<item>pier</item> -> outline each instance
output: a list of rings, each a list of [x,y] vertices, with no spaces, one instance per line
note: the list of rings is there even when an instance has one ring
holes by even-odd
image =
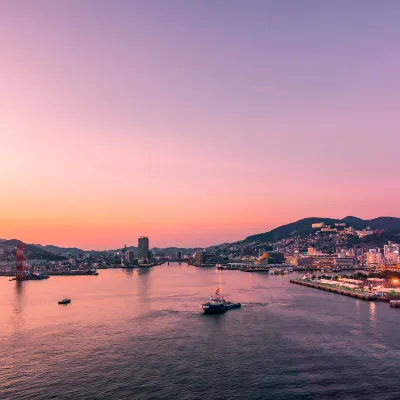
[[[317,289],[330,292],[347,296],[367,301],[389,301],[389,299],[382,298],[372,294],[364,293],[358,293],[354,291],[346,290],[327,286],[310,282],[299,280],[292,280],[291,278],[290,283],[300,285]]]

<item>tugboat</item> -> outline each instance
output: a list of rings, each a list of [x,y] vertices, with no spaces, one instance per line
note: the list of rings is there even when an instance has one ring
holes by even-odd
[[[219,288],[216,288],[216,290],[215,295],[210,296],[210,301],[202,305],[205,314],[210,314],[223,313],[231,309],[240,308],[242,303],[238,303],[226,302],[223,297],[220,296],[219,292]]]
[[[71,303],[71,299],[67,298],[65,298],[61,300],[57,303],[60,304],[67,304]]]
[[[227,305],[225,301],[219,294],[219,288],[216,288],[215,295],[210,296],[210,298],[209,302],[203,304],[202,307],[204,311],[204,313],[208,314],[217,313],[223,313],[228,310],[228,309]]]

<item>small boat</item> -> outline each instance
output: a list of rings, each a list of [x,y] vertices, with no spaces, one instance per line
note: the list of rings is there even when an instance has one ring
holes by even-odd
[[[57,303],[60,304],[67,304],[71,303],[71,299],[67,298],[65,298],[61,300]]]
[[[204,311],[205,314],[212,314],[223,313],[227,311],[227,310],[239,308],[241,307],[241,303],[238,303],[226,302],[223,297],[220,296],[219,292],[219,288],[217,288],[215,294],[215,295],[210,296],[210,298],[209,302],[203,304],[202,307]]]
[[[285,270],[281,268],[277,268],[275,274],[276,275],[283,275],[285,274]]]
[[[205,313],[208,314],[223,313],[228,310],[227,304],[226,303],[224,299],[219,294],[219,288],[217,288],[215,294],[215,295],[210,296],[210,298],[209,302],[203,304],[202,307]]]
[[[269,270],[269,274],[272,275],[277,275],[281,274],[281,269],[277,268],[270,268]]]
[[[390,307],[396,308],[400,308],[400,300],[390,300]]]

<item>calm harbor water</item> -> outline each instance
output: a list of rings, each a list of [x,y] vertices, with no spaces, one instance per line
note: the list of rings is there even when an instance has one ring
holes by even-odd
[[[11,282],[5,277],[0,277],[0,399],[261,399],[400,399],[400,387],[397,377],[397,368],[400,358],[400,310],[392,309],[385,303],[371,303],[290,284],[288,276],[271,276],[261,273],[248,273],[173,265],[137,270],[99,270],[99,277],[52,277],[46,281]],[[217,285],[227,300],[240,301],[244,307],[219,315],[203,315],[199,306],[214,290]],[[58,305],[56,301],[65,296],[73,298],[69,306]]]

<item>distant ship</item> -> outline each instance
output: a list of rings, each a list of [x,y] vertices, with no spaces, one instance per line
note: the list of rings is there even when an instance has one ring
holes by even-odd
[[[67,298],[65,298],[61,300],[57,303],[60,304],[67,304],[71,303],[71,299]]]

